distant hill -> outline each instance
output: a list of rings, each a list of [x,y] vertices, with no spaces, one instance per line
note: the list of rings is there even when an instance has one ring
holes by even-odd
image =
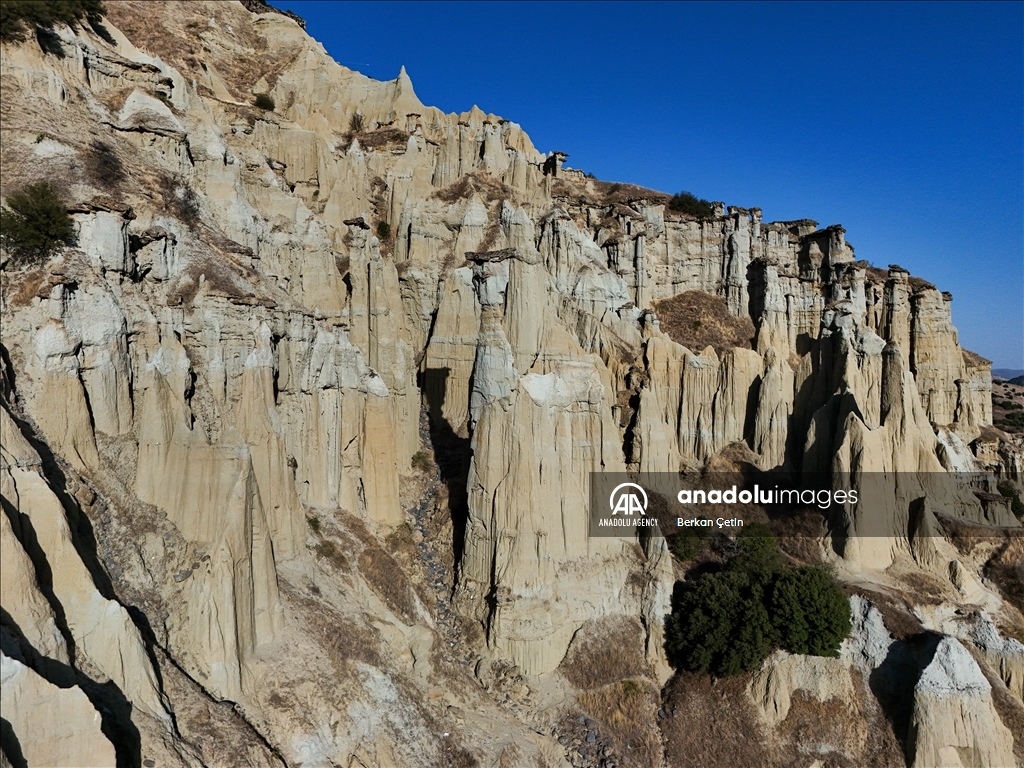
[[[1018,379],[1024,376],[1024,370],[1018,369],[1011,369],[993,368],[991,373],[993,377],[996,377],[1009,380]],[[1022,383],[1018,381],[1013,381],[1013,383]]]

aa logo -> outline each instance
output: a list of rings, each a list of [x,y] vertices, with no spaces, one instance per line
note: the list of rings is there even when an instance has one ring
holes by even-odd
[[[621,514],[632,517],[636,512],[645,516],[648,503],[647,494],[643,488],[633,483],[623,483],[615,487],[610,496],[609,505],[613,515]],[[635,489],[636,493],[628,489]]]

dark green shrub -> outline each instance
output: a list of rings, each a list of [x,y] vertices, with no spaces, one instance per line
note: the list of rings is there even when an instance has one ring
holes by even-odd
[[[51,184],[45,180],[27,186],[7,198],[7,209],[0,209],[0,241],[8,252],[14,264],[40,265],[61,248],[76,243],[76,235],[72,220],[64,204]]]
[[[683,528],[673,536],[669,544],[670,551],[680,561],[692,560],[701,550],[706,542],[709,529],[703,527]]]
[[[849,602],[831,574],[825,568],[808,566],[780,573],[775,581],[770,603],[772,619],[781,646],[792,653],[835,657],[839,656],[839,646],[849,633],[851,628]]]
[[[782,560],[777,548],[776,540],[766,524],[754,522],[741,529],[736,538],[737,553],[728,563],[728,569],[749,574],[751,578],[764,585],[772,581],[782,566]]]
[[[391,233],[390,225],[385,221],[380,221],[376,226],[376,233],[379,240],[384,241],[389,240]]]
[[[18,42],[26,39],[29,32],[35,29],[48,30],[61,23],[74,27],[83,20],[94,26],[98,25],[106,11],[101,0],[0,0],[0,42]]]
[[[253,105],[262,110],[269,111],[274,111],[276,106],[273,98],[268,93],[261,93],[254,96]]]
[[[670,209],[695,216],[699,218],[708,218],[712,216],[713,212],[712,205],[709,201],[697,197],[689,192],[684,191],[678,193],[672,197],[668,205]]]
[[[666,648],[670,661],[676,666],[692,671],[709,672],[718,676],[729,676],[758,668],[771,649],[775,639],[773,627],[764,604],[763,587],[746,573],[735,570],[703,574],[692,583],[684,586],[676,607],[666,624]]]
[[[665,624],[665,647],[671,663],[678,668],[724,676],[755,670],[776,646],[794,653],[835,656],[842,641],[850,631],[849,603],[832,575],[821,567],[785,568],[773,537],[766,525],[754,523],[745,527],[728,550],[732,554],[722,570],[703,573],[692,580],[678,584],[672,612]]]

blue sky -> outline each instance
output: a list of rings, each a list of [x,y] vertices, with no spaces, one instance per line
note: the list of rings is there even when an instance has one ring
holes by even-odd
[[[378,79],[393,79],[404,64],[423,103],[454,113],[475,105],[521,124],[541,151],[557,149],[571,153],[567,164],[608,180],[627,181],[669,192],[685,189],[705,198],[762,208],[766,220],[813,218],[823,226],[841,222],[859,257],[881,267],[895,262],[954,294],[953,312],[963,345],[995,361],[995,367],[1024,367],[1024,3],[639,3],[339,2],[276,0],[307,20],[307,29],[340,63]]]

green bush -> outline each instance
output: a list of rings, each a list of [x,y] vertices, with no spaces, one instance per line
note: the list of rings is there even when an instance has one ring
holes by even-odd
[[[92,25],[98,25],[106,11],[101,0],[0,0],[0,42],[17,42],[26,39],[29,32],[36,28],[51,29],[57,24],[64,23],[73,27],[83,20]]]
[[[391,233],[391,226],[385,221],[379,221],[376,226],[376,233],[379,240],[384,241],[389,240]]]
[[[781,646],[792,653],[835,657],[839,656],[839,647],[851,629],[849,602],[831,574],[823,568],[810,566],[782,572],[775,581],[770,603],[772,619]]]
[[[759,583],[765,586],[771,582],[782,567],[782,560],[777,548],[777,541],[766,524],[754,522],[741,529],[736,538],[737,553],[728,563],[728,570],[744,572]]]
[[[707,533],[709,529],[700,527],[682,529],[674,535],[670,541],[669,546],[671,553],[679,560],[685,562],[693,559],[702,549],[707,540]]]
[[[678,193],[672,197],[668,205],[670,209],[692,215],[701,218],[710,218],[713,214],[712,204],[708,201],[697,197],[689,192],[684,191]]]
[[[274,99],[268,93],[260,93],[255,95],[253,102],[254,106],[262,110],[269,111],[274,111],[276,106]]]
[[[51,184],[45,180],[27,186],[7,198],[7,209],[0,209],[0,242],[10,255],[12,263],[37,266],[42,264],[62,247],[75,244],[76,235],[72,220],[64,204]]]
[[[694,579],[678,585],[672,613],[665,622],[665,647],[671,663],[678,668],[726,676],[756,670],[774,647],[781,647],[793,653],[835,656],[842,641],[851,630],[848,602],[832,575],[821,567],[786,568],[767,526],[755,523],[744,528],[731,547],[732,555],[721,571],[703,573]]]
[[[770,651],[775,639],[774,629],[764,604],[764,588],[748,574],[738,570],[704,574],[685,587],[666,626],[666,650],[673,665],[693,671],[709,672],[718,676],[727,676],[757,669]]]
[[[429,473],[433,467],[429,454],[425,450],[416,451],[411,458],[411,464],[412,468],[425,473]]]

